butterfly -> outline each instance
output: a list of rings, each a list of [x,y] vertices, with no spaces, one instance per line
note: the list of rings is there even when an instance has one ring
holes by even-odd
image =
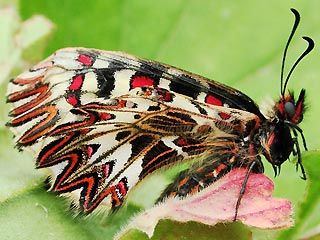
[[[51,190],[61,194],[72,194],[76,196],[80,210],[85,213],[90,213],[104,203],[111,212],[121,207],[129,194],[141,181],[158,170],[185,163],[190,163],[189,168],[179,171],[170,184],[164,188],[156,202],[161,202],[170,197],[178,197],[182,198],[200,191],[218,180],[233,169],[243,167],[248,169],[246,179],[241,190],[237,204],[235,218],[250,172],[260,173],[264,171],[261,155],[265,157],[272,166],[276,175],[280,173],[280,165],[287,160],[292,153],[298,157],[297,166],[301,168],[303,179],[307,178],[302,164],[300,147],[297,138],[301,137],[305,149],[307,149],[302,129],[298,125],[302,121],[305,108],[305,89],[301,90],[297,100],[287,88],[288,82],[292,73],[298,64],[314,47],[313,39],[307,37],[303,37],[308,43],[308,47],[294,64],[285,78],[284,69],[288,47],[300,21],[299,14],[294,8],[295,22],[283,55],[281,74],[281,95],[267,116],[262,114],[258,106],[250,97],[231,87],[165,64],[139,58],[125,53],[82,48],[68,48],[59,50],[46,59],[10,81],[7,100],[13,105],[7,125],[14,133],[17,149],[31,149],[37,155],[36,168],[49,168],[51,172]]]

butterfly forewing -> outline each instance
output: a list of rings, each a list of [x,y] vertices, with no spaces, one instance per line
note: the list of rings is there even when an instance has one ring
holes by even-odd
[[[36,164],[38,168],[49,167],[53,172],[52,189],[61,193],[73,192],[79,196],[79,207],[86,212],[91,212],[102,202],[108,203],[113,209],[120,207],[130,190],[146,176],[157,170],[170,165],[186,161],[195,157],[201,157],[202,161],[209,155],[221,153],[223,157],[211,157],[212,169],[220,169],[222,164],[234,164],[243,141],[261,123],[256,113],[258,109],[252,100],[245,108],[241,105],[249,98],[233,89],[217,83],[211,83],[206,79],[178,69],[155,62],[140,59],[123,53],[74,48],[60,50],[52,56],[11,81],[9,88],[8,101],[13,103],[13,109],[10,113],[12,118],[8,124],[14,130],[19,148],[31,147],[38,155]],[[171,196],[173,191],[171,186],[164,195]],[[189,191],[193,192],[194,184],[189,183]],[[206,182],[204,173],[199,173]],[[199,171],[198,167],[193,167],[195,172]]]

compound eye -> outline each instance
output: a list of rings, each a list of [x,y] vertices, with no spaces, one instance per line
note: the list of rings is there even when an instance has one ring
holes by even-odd
[[[294,115],[296,110],[295,105],[291,102],[286,102],[284,106],[285,111],[287,115],[289,118],[290,120]]]

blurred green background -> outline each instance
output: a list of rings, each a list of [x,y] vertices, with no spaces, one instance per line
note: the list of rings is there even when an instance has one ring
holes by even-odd
[[[7,22],[8,17],[0,16],[0,69],[9,69],[5,79],[12,77],[24,68],[40,60],[60,48],[77,46],[128,52],[137,56],[166,63],[230,85],[244,92],[259,104],[269,97],[276,98],[280,95],[280,64],[283,50],[293,23],[293,14],[288,10],[292,7],[298,9],[303,19],[289,50],[287,65],[289,68],[306,46],[301,36],[306,35],[312,37],[316,43],[316,48],[298,67],[290,80],[289,87],[298,93],[302,87],[307,90],[308,109],[301,127],[304,131],[309,149],[314,153],[305,157],[306,168],[320,173],[319,159],[316,152],[320,145],[320,132],[319,123],[320,111],[318,97],[320,90],[319,78],[320,74],[319,63],[320,58],[318,46],[320,38],[320,4],[318,0],[267,1],[245,0],[241,1],[221,0],[165,0],[161,1],[125,0],[98,0],[92,1],[70,0],[57,0],[53,1],[37,0],[6,1],[0,0],[0,7],[15,6],[23,22],[39,14],[49,19],[55,26],[55,30],[39,44],[25,49],[19,56],[25,61],[19,62],[18,57],[7,66],[19,45],[16,38],[9,39],[6,34],[13,36],[20,30],[18,16]],[[27,153],[18,153],[12,146],[12,136],[4,126],[8,109],[5,103],[6,80],[2,80],[1,86],[0,123],[0,239],[112,239],[112,235],[119,227],[124,220],[120,218],[109,221],[103,216],[92,216],[88,218],[75,218],[66,210],[68,205],[64,200],[44,191],[42,183],[46,176],[46,171],[34,170],[32,156]],[[299,173],[295,172],[294,164],[289,162],[283,165],[281,175],[275,179],[275,195],[293,200],[296,211],[297,227],[279,235],[269,232],[256,233],[253,237],[257,239],[297,239],[302,236],[318,236],[320,223],[319,217],[311,214],[320,210],[318,195],[315,190],[311,204],[301,210],[298,206],[304,198],[306,183],[299,179]],[[274,177],[269,165],[266,163],[267,176]],[[168,239],[175,239],[168,233]],[[206,232],[204,239],[211,234]],[[19,39],[20,44],[25,39]]]

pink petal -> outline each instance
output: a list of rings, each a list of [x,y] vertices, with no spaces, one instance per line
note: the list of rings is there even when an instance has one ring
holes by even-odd
[[[221,222],[228,222],[233,221],[235,214],[236,203],[238,199],[240,190],[244,181],[247,169],[243,168],[239,168],[233,170],[218,181],[196,194],[181,200],[176,198],[168,199],[167,201],[148,210],[135,217],[131,222],[122,232],[123,233],[133,228],[136,228],[147,233],[151,238],[155,227],[160,219],[169,219],[183,222],[194,221],[209,225],[214,225]],[[291,227],[293,223],[291,202],[285,199],[274,198],[271,196],[274,188],[272,181],[263,174],[257,174],[251,173],[246,186],[246,190],[239,207],[237,219],[247,225],[267,229]]]

